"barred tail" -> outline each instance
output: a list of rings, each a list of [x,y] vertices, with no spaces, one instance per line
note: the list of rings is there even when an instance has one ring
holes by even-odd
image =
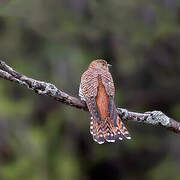
[[[121,120],[119,116],[117,116],[117,121],[116,122],[118,129],[118,134],[120,130],[120,134],[122,135],[127,139],[131,139],[131,138],[130,134],[125,126]]]
[[[101,121],[101,123],[99,123],[92,117],[91,116],[90,131],[90,132],[93,136],[94,141],[95,141],[100,144],[103,144],[105,141],[110,142],[115,142],[115,140],[119,138],[121,141],[123,138],[123,136],[128,139],[131,139],[130,135],[128,131],[118,116],[117,121],[117,128],[114,124],[114,123],[109,117],[104,120]]]
[[[103,144],[105,141],[102,129],[101,124],[98,123],[97,120],[96,120],[92,117],[91,116],[90,128],[90,132],[93,136],[94,141],[95,141],[100,144]]]

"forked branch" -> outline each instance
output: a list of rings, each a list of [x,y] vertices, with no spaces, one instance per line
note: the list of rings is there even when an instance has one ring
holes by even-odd
[[[65,104],[81,109],[88,111],[87,107],[85,102],[80,100],[81,99],[72,96],[60,90],[54,85],[50,83],[33,79],[26,76],[17,72],[3,61],[0,60],[0,77],[7,80],[17,83],[20,85],[24,86],[40,95],[46,95],[53,98],[58,101]],[[170,118],[160,111],[156,111],[141,113],[131,112],[126,109],[121,108],[117,108],[117,111],[120,117],[125,121],[133,121],[143,123],[160,126],[164,127],[168,129],[177,133],[180,133],[180,122],[175,121],[174,119]]]

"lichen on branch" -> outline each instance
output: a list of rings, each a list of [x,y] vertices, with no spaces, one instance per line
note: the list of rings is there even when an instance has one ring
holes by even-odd
[[[15,71],[12,67],[8,66],[4,61],[0,60],[0,77],[7,80],[14,82],[22,86],[24,86],[32,90],[36,93],[40,95],[46,95],[60,102],[83,110],[88,111],[88,109],[86,103],[78,98],[72,96],[64,92],[59,89],[54,85],[50,83],[33,79],[26,76],[20,73]],[[155,111],[142,113],[132,112],[122,108],[117,108],[117,111],[119,115],[123,121],[132,121],[142,123],[150,124],[156,126],[160,126],[172,131],[180,134],[180,122],[174,120],[174,119],[170,118],[160,111]]]

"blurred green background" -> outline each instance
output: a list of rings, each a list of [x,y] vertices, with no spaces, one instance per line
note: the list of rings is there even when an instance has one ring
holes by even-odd
[[[161,110],[174,119],[180,120],[180,0],[154,0],[148,1],[134,0],[35,0],[0,0],[0,58],[21,73],[33,78],[50,82],[54,84],[60,89],[74,96],[78,96],[78,91],[81,75],[91,61],[98,58],[103,58],[113,65],[111,69],[116,88],[116,102],[117,106],[140,112],[156,110]],[[128,128],[132,136],[132,141],[118,141],[113,144],[107,143],[99,145],[93,141],[89,131],[89,113],[56,102],[50,98],[38,95],[33,92],[8,81],[0,79],[0,180],[89,180],[93,179],[146,180],[180,180],[180,136],[161,128],[129,122]]]

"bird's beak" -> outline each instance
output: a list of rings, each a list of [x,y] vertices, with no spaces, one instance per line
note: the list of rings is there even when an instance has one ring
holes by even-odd
[[[109,67],[113,66],[111,64],[107,64],[108,68]]]

